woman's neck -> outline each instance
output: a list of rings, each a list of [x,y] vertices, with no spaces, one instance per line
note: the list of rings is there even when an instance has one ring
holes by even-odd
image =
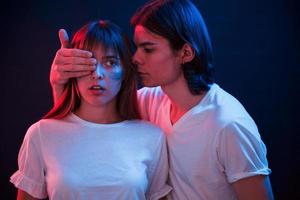
[[[119,115],[116,108],[116,103],[117,102],[113,101],[108,104],[101,106],[97,105],[97,106],[92,105],[82,101],[80,107],[73,113],[75,114],[81,118],[87,121],[88,121],[101,124],[110,124],[122,121],[122,119]]]

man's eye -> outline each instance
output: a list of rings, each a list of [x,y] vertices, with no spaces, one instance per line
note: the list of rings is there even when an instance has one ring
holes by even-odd
[[[152,53],[154,50],[155,49],[149,48],[144,48],[144,51],[147,53]]]

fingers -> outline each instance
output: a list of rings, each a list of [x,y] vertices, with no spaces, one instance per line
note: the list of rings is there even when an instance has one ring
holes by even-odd
[[[57,54],[61,55],[59,56],[72,57],[77,57],[88,58],[92,57],[92,52],[84,50],[78,49],[72,49],[62,48],[57,51]]]
[[[55,61],[56,64],[65,65],[71,64],[74,65],[96,65],[97,62],[95,58],[90,58],[74,57],[58,57]]]
[[[67,71],[62,71],[58,72],[58,71],[51,70],[50,77],[50,82],[53,87],[54,85],[54,88],[61,87],[62,87],[67,83],[70,78],[79,78],[84,76],[91,75],[92,71],[79,71],[75,72]]]
[[[95,65],[79,65],[70,64],[66,65],[63,65],[59,67],[58,71],[69,73],[72,75],[72,73],[76,74],[78,71],[80,75],[81,72],[87,72],[91,73],[90,72],[95,70]]]
[[[61,48],[69,48],[69,38],[67,33],[65,29],[60,29],[59,32],[59,39],[61,44]]]
[[[57,52],[55,57],[52,63],[50,74],[50,81],[53,87],[62,86],[71,78],[76,78],[88,75],[96,69],[96,63],[97,63],[96,59],[92,57],[92,52],[84,50],[69,48],[70,47],[68,33],[63,29],[59,29],[59,36],[61,47]]]
[[[59,38],[61,45],[61,49],[63,49],[59,52],[64,56],[73,57],[71,56],[78,57],[92,57],[92,53],[88,51],[84,50],[76,49],[67,49],[70,48],[69,38],[67,33],[65,29],[60,29],[59,32]]]
[[[82,72],[76,71],[78,72],[65,72],[61,74],[62,77],[60,78],[65,79],[69,80],[67,79],[71,78],[78,78],[89,75],[93,72],[89,71],[80,71]]]

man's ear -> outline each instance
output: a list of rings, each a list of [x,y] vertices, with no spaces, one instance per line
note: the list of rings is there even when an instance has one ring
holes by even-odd
[[[191,45],[190,45],[187,43],[185,43],[182,48],[181,51],[182,60],[182,64],[184,64],[193,60],[195,56],[195,52]]]

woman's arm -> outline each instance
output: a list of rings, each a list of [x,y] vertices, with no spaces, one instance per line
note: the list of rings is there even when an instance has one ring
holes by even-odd
[[[17,199],[18,200],[38,200],[38,199],[33,197],[24,191],[19,189],[18,188]]]

